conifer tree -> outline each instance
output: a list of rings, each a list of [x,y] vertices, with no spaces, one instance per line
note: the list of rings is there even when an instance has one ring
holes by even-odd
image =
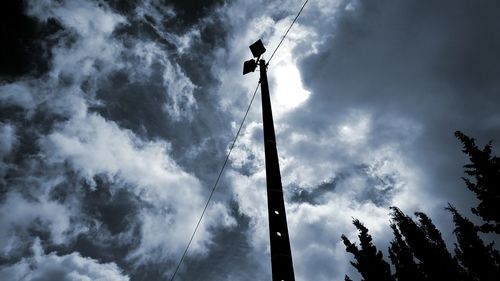
[[[446,250],[446,245],[442,237],[441,233],[432,222],[432,221],[425,213],[419,212],[415,212],[415,215],[418,219],[421,230],[422,229],[429,240],[429,242],[435,245],[436,249],[440,249],[444,251],[447,256],[451,257],[450,253]]]
[[[455,244],[455,252],[456,256],[462,265],[466,270],[465,273],[468,280],[481,281],[492,281],[500,279],[500,266],[499,253],[493,247],[493,243],[486,245],[478,235],[479,228],[472,223],[472,222],[462,215],[450,204],[447,209],[452,213],[455,226],[454,234],[455,234],[457,241]]]
[[[358,220],[354,218],[353,223],[359,231],[360,248],[353,243],[351,243],[345,235],[341,236],[346,247],[346,251],[353,254],[355,261],[350,263],[359,271],[363,279],[361,281],[394,281],[394,278],[392,277],[389,264],[383,259],[383,255],[372,242],[372,237],[368,233],[368,229]]]
[[[473,213],[481,217],[486,223],[481,226],[481,231],[486,232],[495,232],[500,235],[500,158],[491,155],[492,149],[492,145],[490,141],[481,151],[475,143],[475,139],[471,138],[459,131],[455,131],[455,136],[463,143],[463,152],[468,155],[471,163],[464,166],[466,174],[475,180],[468,178],[463,178],[468,188],[475,193],[480,202],[478,206],[472,209]]]
[[[447,209],[452,213],[455,226],[454,233],[456,237],[455,250],[455,256],[450,254],[440,232],[429,217],[423,212],[415,212],[416,222],[396,207],[391,207],[392,228],[394,236],[389,248],[389,256],[396,273],[392,276],[388,263],[384,261],[382,253],[372,244],[372,237],[368,233],[368,229],[358,220],[352,220],[358,230],[360,243],[359,247],[342,235],[342,239],[346,247],[346,251],[354,255],[354,259],[351,263],[360,273],[363,281],[440,281],[444,280],[471,281],[489,281],[498,280],[500,276],[500,253],[493,248],[493,243],[486,246],[479,236],[479,231],[500,233],[500,158],[491,155],[492,151],[491,141],[481,150],[476,145],[474,139],[458,131],[454,134],[463,144],[463,152],[469,156],[470,163],[464,166],[467,178],[463,178],[468,188],[475,193],[480,203],[471,211],[480,217],[486,222],[479,227],[460,214],[451,204]],[[349,276],[345,275],[345,281],[352,281]]]
[[[398,228],[402,236],[416,258],[421,262],[417,265],[423,275],[423,279],[434,281],[449,280],[463,280],[461,270],[457,262],[447,250],[440,233],[430,219],[424,213],[415,213],[419,220],[420,224],[418,224],[396,207],[391,207],[392,212],[391,215],[394,223]]]
[[[392,231],[395,237],[391,242],[388,250],[391,261],[394,266],[396,271],[394,275],[398,281],[418,281],[425,280],[421,273],[418,269],[418,266],[415,261],[413,253],[409,247],[404,240],[400,232],[395,224],[391,224]]]

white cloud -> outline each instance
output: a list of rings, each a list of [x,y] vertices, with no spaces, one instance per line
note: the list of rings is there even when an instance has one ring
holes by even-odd
[[[131,80],[149,77],[159,63],[161,67],[160,81],[148,81],[161,84],[167,96],[164,111],[176,121],[189,121],[197,107],[193,92],[196,88],[179,64],[172,61],[165,47],[142,38],[119,38],[115,32],[118,28],[129,24],[128,18],[119,14],[103,2],[65,0],[61,1],[30,1],[26,12],[42,22],[54,17],[65,29],[52,35],[58,44],[51,49],[52,59],[49,73],[39,79],[29,79],[0,86],[2,104],[20,106],[30,113],[37,111],[55,119],[48,121],[49,133],[33,130],[34,135],[41,150],[35,157],[40,169],[57,174],[64,180],[63,167],[68,167],[95,189],[94,176],[105,176],[114,188],[125,188],[138,197],[141,203],[138,213],[127,232],[115,237],[127,239],[133,225],[140,225],[139,248],[129,250],[128,258],[139,263],[146,262],[158,262],[168,259],[177,259],[187,241],[187,234],[192,231],[203,207],[207,195],[200,182],[195,176],[186,172],[171,157],[170,144],[164,140],[146,140],[95,113],[88,113],[88,106],[107,106],[94,98],[101,82],[106,81],[114,70],[123,70],[130,74]],[[99,218],[85,217],[90,214],[78,210],[79,194],[71,194],[65,203],[53,201],[48,194],[54,186],[45,188],[42,182],[52,180],[27,168],[25,178],[8,188],[16,190],[24,184],[29,185],[29,194],[39,199],[31,201],[11,191],[1,208],[2,217],[0,235],[2,239],[1,249],[6,256],[32,240],[29,233],[21,237],[16,237],[16,231],[20,229],[24,231],[34,223],[44,223],[50,235],[48,242],[58,244],[65,243],[77,233],[84,231],[83,226],[90,220],[98,232],[98,239],[109,241],[108,233],[100,228]],[[236,223],[222,203],[215,202],[211,206],[192,246],[190,254],[206,254],[212,238],[212,231],[218,227],[231,227]],[[8,154],[15,145],[15,127],[1,124],[2,156]],[[192,29],[189,34],[171,37],[180,51],[187,48],[200,36],[197,29]],[[152,12],[152,4],[158,13],[166,12],[158,3],[149,2],[135,10],[136,15]],[[73,220],[77,221],[73,227],[69,222]],[[166,13],[162,17],[173,16]],[[4,216],[10,212],[14,216]],[[158,26],[163,24],[160,19]]]
[[[0,123],[0,160],[5,156],[9,155],[12,151],[18,142],[17,136],[16,135],[16,129],[14,125],[10,124],[8,124]]]
[[[126,23],[125,18],[113,12],[105,4],[88,1],[65,0],[60,2],[46,1],[31,1],[28,5],[28,14],[37,18],[43,22],[50,18],[55,18],[66,28],[75,34],[76,38],[64,38],[60,41],[58,46],[52,49],[53,56],[50,75],[56,78],[62,75],[66,79],[70,79],[79,82],[88,77],[96,72],[103,74],[117,68],[121,67],[118,57],[122,47],[120,43],[111,37],[113,31],[120,25]]]
[[[292,248],[297,279],[315,278],[313,280],[340,280],[348,270],[350,256],[345,251],[345,247],[340,239],[341,234],[345,234],[352,238],[357,236],[351,223],[353,217],[361,220],[370,229],[370,233],[376,237],[383,236],[388,228],[387,210],[370,203],[358,203],[340,193],[333,193],[324,204],[317,205],[303,204],[289,204],[287,212]]]
[[[35,99],[32,94],[29,86],[25,82],[16,83],[0,85],[0,101],[5,105],[10,105],[19,106],[27,110],[31,110],[36,107]]]
[[[0,275],[7,280],[24,280],[28,281],[32,280],[43,281],[55,280],[66,281],[128,281],[129,277],[123,274],[119,267],[114,263],[100,263],[96,260],[90,258],[82,257],[79,253],[75,252],[67,255],[60,256],[54,253],[45,254],[38,237],[32,246],[33,256],[28,258],[24,258],[16,264],[0,267]]]
[[[412,200],[405,201],[407,189],[416,187],[414,180],[419,174],[411,162],[401,156],[406,148],[393,142],[382,144],[372,142],[377,133],[379,119],[368,111],[350,108],[350,113],[341,118],[329,111],[328,127],[315,128],[313,119],[303,126],[294,119],[295,110],[303,110],[313,115],[317,112],[306,103],[310,93],[302,84],[300,74],[295,75],[300,59],[316,52],[318,47],[331,35],[314,26],[320,20],[322,27],[332,23],[332,16],[339,3],[330,1],[317,1],[308,7],[270,64],[269,75],[282,177],[287,198],[292,194],[292,185],[311,192],[318,189],[321,185],[337,179],[332,190],[322,195],[316,204],[291,202],[286,203],[296,274],[298,279],[330,280],[341,279],[349,270],[348,256],[340,239],[340,234],[355,235],[355,230],[351,222],[353,216],[366,223],[375,239],[386,242],[389,228],[388,205],[397,202],[407,206],[414,206]],[[252,255],[258,262],[262,271],[269,270],[269,251],[266,189],[261,128],[260,104],[256,102],[236,145],[231,158],[232,167],[240,172],[228,172],[240,212],[251,218],[248,239],[252,246]],[[228,9],[229,19],[239,34],[230,38],[226,51],[219,54],[228,62],[228,69],[220,73],[223,82],[221,89],[229,95],[223,97],[224,108],[245,108],[233,104],[243,104],[241,94],[253,91],[255,73],[234,80],[235,73],[239,73],[242,62],[251,57],[247,46],[261,37],[265,42],[269,56],[291,21],[287,16],[278,20],[265,13],[261,16],[241,14],[241,6],[237,4],[238,12]],[[369,194],[377,194],[386,189],[394,189],[386,196],[388,201],[380,205]],[[275,10],[292,14],[293,5],[277,1],[269,5],[282,5]],[[413,129],[401,134],[401,139],[411,143]],[[353,168],[366,164],[362,174],[357,175]],[[242,10],[252,14],[252,9]],[[326,21],[323,13],[329,13]],[[326,10],[319,8],[329,6]]]
[[[139,80],[151,75],[152,63],[158,63],[163,66],[163,84],[167,101],[164,107],[166,112],[172,117],[177,120],[184,118],[190,119],[192,111],[196,109],[196,102],[192,93],[196,87],[184,73],[180,66],[169,59],[167,51],[156,43],[127,37],[128,43],[134,47],[129,49],[123,44],[124,40],[117,39],[113,33],[118,27],[130,24],[125,17],[114,12],[106,4],[87,1],[66,0],[61,2],[43,1],[31,1],[28,6],[28,13],[43,21],[52,18],[57,19],[69,32],[61,33],[54,35],[60,37],[58,45],[51,50],[53,55],[50,74],[51,79],[45,84],[49,91],[43,94],[51,97],[51,102],[57,102],[61,96],[85,96],[87,102],[95,103],[90,95],[96,91],[97,81],[101,80],[112,71],[125,68],[130,75],[132,80]],[[161,26],[162,18],[174,16],[170,11],[159,3],[149,1],[137,7],[135,16],[142,17],[146,14],[153,14],[154,18],[160,20],[155,27]],[[193,30],[190,34],[177,38],[179,49],[188,48],[191,38],[197,38],[197,31]],[[78,89],[84,81],[89,85],[85,93]],[[61,87],[59,79],[71,84],[70,88]],[[160,31],[163,36],[175,36],[165,31]],[[29,104],[28,95],[21,95],[26,96],[24,104]],[[55,87],[60,89],[57,93],[52,93]],[[139,60],[128,61],[132,57]],[[15,101],[22,102],[18,96]],[[12,84],[12,88],[21,86]],[[10,94],[12,101],[15,96]],[[59,103],[68,103],[64,101]]]
[[[341,233],[355,239],[357,234],[352,224],[352,218],[357,218],[364,222],[377,242],[387,243],[390,233],[388,211],[387,206],[378,206],[369,201],[361,202],[356,198],[361,197],[372,187],[363,182],[357,182],[354,177],[352,181],[347,181],[331,192],[321,196],[321,200],[317,204],[286,202],[288,224],[297,279],[331,280],[341,279],[349,269],[348,261],[351,257],[345,252],[345,248],[340,239]],[[231,172],[230,177],[233,182],[234,192],[240,211],[251,219],[250,227],[247,237],[252,246],[252,255],[258,262],[262,271],[268,270],[269,258],[269,240],[265,175],[266,174],[261,170],[249,176]],[[285,194],[290,194],[291,190],[285,188]]]
[[[98,104],[106,112],[106,101],[94,101],[101,82],[114,84],[107,80],[114,70],[125,71],[127,82],[143,85],[149,82],[165,93],[164,113],[180,127],[184,122],[197,123],[195,112],[204,105],[195,98],[195,90],[204,89],[206,85],[195,85],[182,65],[182,55],[189,54],[193,45],[205,38],[201,26],[209,20],[191,28],[184,34],[170,34],[168,22],[176,19],[172,6],[153,0],[136,5],[132,15],[122,16],[102,2],[68,0],[56,1],[30,1],[29,13],[43,22],[53,16],[65,29],[52,36],[59,38],[57,46],[51,50],[53,58],[49,75],[38,80],[27,80],[0,86],[1,103],[22,107],[28,112],[54,113],[59,119],[50,123],[50,132],[39,140],[44,171],[55,173],[56,168],[64,166],[92,185],[96,176],[102,176],[109,180],[112,192],[121,187],[136,195],[141,203],[129,229],[116,236],[107,236],[101,239],[131,239],[132,227],[139,226],[138,248],[132,249],[124,259],[145,263],[176,259],[180,256],[202,209],[206,193],[197,177],[190,173],[192,167],[181,167],[173,159],[173,152],[168,140],[148,139],[122,127],[120,121],[109,120],[112,116],[89,112],[88,107]],[[335,35],[335,19],[339,8],[354,13],[360,4],[356,1],[322,1],[310,1],[269,67],[269,77],[275,115],[278,149],[287,199],[297,190],[313,193],[322,191],[324,183],[333,186],[313,202],[288,200],[288,216],[298,279],[323,280],[340,279],[349,267],[344,247],[339,239],[341,232],[355,238],[351,217],[357,217],[368,226],[373,236],[381,241],[389,236],[387,205],[394,204],[406,210],[433,208],[439,201],[421,187],[434,184],[412,158],[415,143],[425,132],[421,120],[391,112],[380,112],[365,105],[371,102],[391,104],[400,97],[384,92],[375,95],[360,82],[382,72],[384,67],[375,67],[375,72],[362,72],[370,67],[359,68],[331,54],[321,54]],[[211,98],[238,123],[258,79],[258,73],[241,76],[242,62],[251,57],[247,46],[261,37],[266,45],[268,58],[303,1],[278,1],[238,1],[224,4],[213,16],[224,23],[224,30],[217,34],[226,45],[214,50],[204,50],[213,62],[209,73],[220,79],[220,86]],[[231,190],[240,212],[250,218],[250,230],[246,234],[253,250],[249,253],[265,271],[269,269],[266,195],[260,108],[258,97],[231,157],[232,170],[226,170]],[[22,243],[34,238],[17,237],[14,230],[26,230],[30,223],[44,223],[50,235],[50,243],[66,243],[70,235],[82,230],[69,225],[77,211],[62,203],[49,200],[43,186],[29,186],[35,201],[11,192],[0,210],[2,214],[0,236],[5,237],[0,244],[4,253],[11,253]],[[212,229],[219,227],[231,227],[236,224],[223,203],[215,202],[210,206],[189,254],[203,257],[213,242]],[[0,155],[7,155],[16,148],[18,127],[0,123]],[[338,86],[350,79],[367,94],[358,97]],[[61,257],[43,254],[37,256],[61,258],[56,263],[66,260],[83,260],[100,268],[96,261],[73,254]],[[302,64],[310,54],[320,58],[307,70]],[[210,150],[210,135],[201,147],[194,147],[189,153]],[[493,127],[500,120],[494,116],[476,126]],[[25,259],[16,270],[27,273],[31,260]],[[336,73],[330,73],[328,63],[347,66]],[[332,85],[332,78],[346,73],[350,76]],[[382,204],[373,197],[390,190]],[[432,155],[427,161],[438,164],[439,155]],[[76,270],[77,278],[85,280],[82,270]],[[144,126],[140,120],[131,120],[135,125]],[[40,176],[31,171],[26,173],[35,178]],[[14,217],[3,216],[12,209]],[[172,138],[185,132],[171,132]],[[139,94],[148,95],[147,87]],[[364,44],[369,50],[377,46]],[[123,33],[114,31],[125,26]],[[390,79],[392,85],[401,82]],[[314,86],[324,82],[323,88]]]
[[[487,133],[497,136],[499,132],[492,129],[499,111],[490,102],[497,100],[498,80],[476,77],[493,77],[498,64],[492,63],[497,43],[468,45],[464,42],[482,42],[485,35],[490,36],[495,31],[480,20],[474,19],[469,32],[463,33],[460,21],[447,21],[447,25],[440,25],[443,12],[451,18],[462,6],[442,10],[442,4],[434,4],[437,12],[429,17],[424,26],[412,24],[420,13],[402,16],[398,11],[409,8],[404,1],[395,6],[389,0],[374,4],[369,1],[343,1],[343,20],[337,21],[333,1],[312,1],[299,21],[304,30],[311,30],[311,40],[288,49],[282,47],[281,52],[292,55],[287,60],[291,62],[302,54],[316,54],[302,61],[301,72],[306,78],[305,89],[312,93],[307,100],[275,121],[278,149],[285,188],[296,187],[311,192],[319,192],[322,183],[330,183],[335,179],[332,189],[321,197],[315,204],[288,202],[288,218],[298,279],[311,280],[340,280],[349,267],[345,250],[339,239],[341,232],[357,240],[350,217],[358,218],[365,223],[382,251],[391,237],[387,205],[396,205],[408,213],[417,210],[423,211],[442,220],[443,214],[434,210],[443,207],[443,199],[449,200],[472,201],[456,187],[460,176],[459,147],[451,135],[458,125],[483,136]],[[257,256],[267,244],[267,230],[265,190],[262,157],[262,144],[248,138],[245,131],[235,151],[234,168],[240,170],[251,161],[253,168],[248,175],[233,174],[234,192],[242,212],[252,218],[250,236]],[[249,58],[247,46],[260,36],[273,39],[272,25],[278,23],[265,13],[261,18],[257,16],[244,18],[248,14],[233,16],[239,33],[228,42],[235,56],[231,63],[240,66],[242,61]],[[250,92],[253,81],[246,77],[228,82],[227,89],[247,88]],[[415,38],[408,28],[419,34],[432,29],[433,36]],[[261,116],[254,114],[248,123],[255,131]],[[382,194],[386,201],[382,204],[375,202],[373,194]],[[470,51],[472,47],[488,50],[482,55]],[[270,77],[277,68],[272,61],[269,69]],[[464,44],[451,44],[448,38]],[[252,26],[246,29],[237,24],[240,20],[243,26]],[[435,38],[447,38],[443,43]],[[462,54],[473,54],[470,59]],[[377,9],[388,12],[378,14]],[[441,34],[454,34],[450,38]],[[486,13],[491,20],[492,14]],[[260,29],[267,31],[253,32]]]
[[[160,47],[157,43],[151,42],[137,42],[132,50],[133,57],[138,58],[138,63],[135,61],[127,66],[133,74],[131,78],[135,81],[143,80],[147,77],[152,75],[153,67],[154,64],[161,65],[162,84],[165,90],[166,102],[163,106],[164,111],[174,120],[179,121],[187,120],[191,122],[193,113],[197,108],[196,100],[194,96],[194,92],[197,87],[192,82],[183,71],[181,67],[176,63],[169,60],[168,52]]]
[[[362,113],[353,113],[347,118],[347,120],[338,126],[338,135],[340,140],[348,143],[352,145],[353,144],[361,145],[365,143],[370,132],[371,126],[371,118]]]
[[[50,163],[68,163],[86,179],[89,183],[93,184],[93,176],[104,175],[110,180],[118,183],[137,195],[144,203],[138,216],[141,232],[140,246],[130,254],[130,258],[139,262],[147,262],[175,258],[181,253],[187,240],[186,234],[192,232],[203,207],[205,198],[201,185],[197,178],[181,169],[169,156],[169,143],[162,141],[143,141],[130,131],[121,129],[114,122],[108,121],[96,114],[89,113],[83,116],[77,116],[65,123],[61,124],[58,130],[44,138],[41,143],[46,159]],[[209,228],[220,226],[230,226],[234,224],[225,207],[219,206],[210,211],[215,213],[199,230],[198,239],[192,246],[192,253],[204,253],[211,240]]]
[[[273,113],[278,119],[285,112],[293,109],[298,106],[309,98],[310,92],[304,89],[301,79],[299,71],[296,65],[288,60],[283,60],[279,62],[274,61],[273,63],[275,66],[273,69],[275,87],[273,93]]]
[[[134,14],[135,18],[144,22],[154,29],[156,33],[173,45],[175,45],[177,53],[183,54],[189,50],[193,43],[200,39],[200,30],[198,25],[183,34],[176,34],[169,31],[169,26],[164,24],[167,21],[172,20],[176,17],[176,13],[172,5],[166,5],[157,0],[142,1],[140,6],[136,7]]]
[[[182,71],[178,64],[174,64],[166,63],[163,75],[163,83],[169,95],[169,100],[164,107],[167,112],[175,119],[178,120],[182,117],[186,117],[192,120],[191,111],[196,109],[196,101],[193,95],[193,92],[196,87],[186,76]]]
[[[39,198],[28,200],[17,193],[11,192],[7,194],[4,203],[0,207],[0,212],[2,215],[0,218],[0,252],[2,256],[16,255],[18,251],[23,250],[30,239],[26,240],[29,229],[37,229],[40,231],[46,231],[50,234],[49,239],[54,243],[59,244],[67,242],[69,237],[73,237],[84,229],[78,223],[70,224],[73,210],[62,204],[48,200],[46,195],[40,195]],[[45,190],[50,190],[52,186],[56,185],[58,181],[44,183]]]
[[[230,31],[225,48],[215,51],[216,61],[223,63],[212,66],[212,72],[216,73],[222,83],[220,87],[221,103],[224,110],[228,110],[238,118],[242,115],[241,111],[245,109],[245,103],[249,98],[248,94],[252,93],[258,80],[258,71],[242,76],[242,63],[252,57],[249,45],[261,38],[267,50],[263,57],[265,59],[269,58],[300,8],[301,3],[294,1],[262,1],[252,2],[238,1],[224,7],[220,12]],[[268,73],[270,84],[271,99],[276,107],[275,117],[279,118],[283,113],[292,109],[308,98],[308,91],[302,87],[301,79],[297,66],[298,58],[305,55],[313,49],[311,43],[317,36],[312,28],[301,24],[302,21],[297,21],[289,35],[273,58]],[[302,53],[297,56],[293,53],[294,48],[302,44],[309,47],[302,48]],[[255,109],[250,117],[254,119],[261,116],[257,114],[258,110]],[[266,9],[254,9],[261,6]]]

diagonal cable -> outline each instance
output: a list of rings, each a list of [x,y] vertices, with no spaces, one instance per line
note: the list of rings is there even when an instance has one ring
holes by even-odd
[[[232,143],[228,152],[215,182],[210,193],[200,217],[193,232],[187,245],[182,255],[170,280],[173,281],[186,255],[191,244],[204,216],[215,191],[225,168],[227,164],[228,160],[237,140],[250,109],[256,95],[260,82],[260,80],[256,87],[249,104]],[[299,11],[277,46],[274,50],[268,61],[266,65],[267,66],[279,48],[300,15],[309,0],[306,0]]]
[[[202,220],[204,216],[215,191],[225,168],[227,164],[228,160],[237,140],[247,116],[253,103],[255,97],[260,84],[260,80],[256,87],[249,104],[236,134],[228,152],[226,155],[225,159],[215,182],[213,186],[210,194],[207,200],[203,210],[194,230],[180,260],[177,265],[175,271],[169,281],[173,281],[185,257],[192,242]]]
[[[300,15],[309,0],[306,0],[303,4],[301,8],[294,19],[289,27],[282,38],[277,46],[268,60],[266,66],[268,66],[271,60],[277,51],[288,34],[290,30]]]

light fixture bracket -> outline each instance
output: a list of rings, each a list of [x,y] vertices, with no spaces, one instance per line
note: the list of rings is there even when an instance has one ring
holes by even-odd
[[[243,75],[248,74],[246,73],[254,72],[256,69],[261,56],[265,53],[266,50],[261,40],[259,38],[259,40],[250,45],[249,47],[255,59],[251,59],[244,62],[243,69]]]

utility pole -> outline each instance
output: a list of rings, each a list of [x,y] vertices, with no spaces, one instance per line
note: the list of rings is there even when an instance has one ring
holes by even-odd
[[[267,67],[264,59],[259,58],[266,51],[260,39],[251,45],[250,48],[256,60],[245,61],[243,75],[256,69],[258,60],[260,71],[260,76],[262,103],[263,129],[264,136],[265,158],[267,193],[271,258],[272,276],[272,281],[295,281],[292,257],[286,216],[281,178],[275,135],[269,89],[267,75]]]

